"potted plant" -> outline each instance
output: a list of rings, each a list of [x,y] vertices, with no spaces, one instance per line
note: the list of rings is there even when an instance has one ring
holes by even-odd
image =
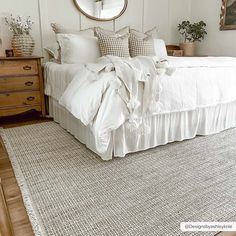
[[[189,21],[183,21],[182,23],[178,25],[178,29],[180,33],[184,38],[184,43],[180,43],[180,50],[181,48],[184,52],[184,56],[194,56],[195,54],[195,47],[196,49],[195,42],[197,41],[201,42],[204,38],[207,33],[205,27],[206,27],[206,23],[202,21],[199,21],[201,22],[191,24]]]
[[[33,20],[32,22],[29,15],[25,21],[21,16],[13,17],[12,14],[9,18],[5,16],[5,21],[8,26],[10,31],[13,32],[12,44],[12,48],[14,53],[14,56],[30,56],[32,55],[35,44],[33,39],[30,34],[31,29],[32,31]]]

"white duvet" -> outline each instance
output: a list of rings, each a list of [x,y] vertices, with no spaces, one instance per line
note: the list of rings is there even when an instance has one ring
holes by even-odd
[[[204,107],[217,106],[215,105],[236,101],[236,58],[213,58],[209,57],[201,58],[180,58],[168,57],[170,67],[174,67],[175,71],[172,76],[164,75],[160,76],[159,79],[161,90],[158,99],[158,109],[148,115],[195,110]],[[115,79],[116,75],[115,71],[110,71],[105,73],[96,80],[87,79],[91,76],[91,70],[84,68],[77,72],[74,78],[60,98],[60,104],[63,106],[86,125],[90,127],[94,134],[96,142],[96,146],[99,152],[103,153],[107,150],[110,140],[112,132],[128,121],[130,114],[126,104],[112,84],[111,81]],[[139,99],[142,99],[143,93],[139,92]],[[138,89],[142,92],[142,87]]]

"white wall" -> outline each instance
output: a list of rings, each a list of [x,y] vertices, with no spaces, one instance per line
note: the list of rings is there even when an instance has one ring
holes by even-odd
[[[55,37],[50,27],[50,23],[55,22],[60,23],[68,27],[73,28],[82,29],[99,25],[107,29],[116,30],[128,25],[141,31],[145,31],[155,26],[157,26],[159,30],[159,36],[164,39],[167,43],[179,43],[179,36],[176,29],[178,23],[183,20],[190,18],[191,6],[191,0],[128,0],[128,7],[125,13],[115,21],[103,22],[94,21],[87,18],[83,15],[79,13],[72,0],[0,0],[0,16],[2,17],[11,13],[18,15],[26,16],[30,15],[35,22],[33,33],[33,36],[36,42],[35,54],[42,55],[42,47],[55,41]],[[10,48],[10,43],[11,35],[4,24],[4,27],[2,18],[1,23],[0,37],[3,38],[3,45],[0,49],[0,54],[3,55],[5,48]]]
[[[219,26],[222,0],[192,0],[191,13],[191,20],[194,21],[204,20],[207,24],[207,28],[208,34],[203,42],[198,45],[198,52],[201,54],[211,55],[228,56],[236,56],[236,43],[235,45],[236,37],[236,30],[220,31]]]
[[[0,55],[4,55],[4,50],[10,47],[11,34],[3,22],[3,17],[12,13],[16,15],[21,15],[25,17],[30,15],[35,22],[33,32],[33,36],[36,42],[36,48],[34,54],[42,55],[42,47],[56,41],[50,26],[50,22],[57,22],[71,28],[82,29],[99,25],[107,29],[116,30],[128,25],[141,31],[145,31],[155,26],[159,28],[159,37],[164,39],[167,43],[178,44],[181,40],[180,36],[177,30],[177,25],[183,20],[190,19],[194,22],[203,20],[208,24],[207,28],[208,34],[203,42],[198,45],[198,54],[236,56],[236,47],[234,42],[236,37],[236,30],[224,31],[219,31],[219,24],[221,4],[221,0],[129,0],[127,11],[121,17],[114,21],[104,22],[100,22],[91,20],[79,13],[72,0],[0,0],[0,37],[4,43],[0,47]]]
[[[169,0],[170,4],[169,10],[170,22],[170,32],[169,43],[173,44],[177,44],[178,45],[181,41],[182,43],[182,39],[179,33],[177,28],[178,24],[182,22],[184,20],[190,20],[191,16],[191,0],[178,0],[180,1],[173,0]],[[199,0],[194,0],[197,1]]]

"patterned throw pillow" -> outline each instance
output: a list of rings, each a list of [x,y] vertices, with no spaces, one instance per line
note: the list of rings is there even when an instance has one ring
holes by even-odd
[[[153,37],[149,36],[148,36],[144,38],[137,37],[136,35],[131,33],[130,36],[129,41],[129,45],[130,53],[131,57],[142,56],[155,56],[155,52],[154,43]]]
[[[114,56],[123,57],[130,57],[129,50],[129,34],[128,34],[121,36],[109,36],[104,34],[98,33],[97,35],[100,49],[102,56],[110,55]]]

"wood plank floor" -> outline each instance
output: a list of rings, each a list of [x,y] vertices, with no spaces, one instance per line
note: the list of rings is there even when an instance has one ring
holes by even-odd
[[[15,236],[33,236],[34,234],[27,214],[24,206],[20,190],[17,184],[11,164],[5,149],[1,141],[0,144],[0,178],[2,179],[2,183],[5,196],[10,215],[11,220]],[[28,119],[21,121],[17,119],[2,121],[0,119],[0,126],[5,128],[16,127],[24,125],[34,124],[47,121],[49,120],[35,118],[31,119],[26,118]],[[223,232],[216,235],[218,236],[236,236],[236,232]]]
[[[11,164],[4,146],[0,138],[0,176],[7,205],[9,211],[14,233],[15,236],[33,236],[34,234],[27,214],[24,206],[20,190],[17,184],[13,170]],[[6,128],[17,127],[25,125],[34,124],[44,122],[52,120],[50,119],[38,118],[38,116],[34,114],[30,115],[15,117],[11,117],[3,119],[0,119],[0,127]]]

